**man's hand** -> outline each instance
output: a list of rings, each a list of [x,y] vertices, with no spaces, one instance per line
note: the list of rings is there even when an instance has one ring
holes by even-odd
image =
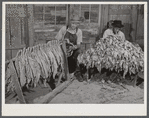
[[[70,43],[69,39],[63,39],[68,43]]]
[[[75,45],[73,46],[71,46],[70,49],[72,50],[76,50],[77,48],[77,46]]]

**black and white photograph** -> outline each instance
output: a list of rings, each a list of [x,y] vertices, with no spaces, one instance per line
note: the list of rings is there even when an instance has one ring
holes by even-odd
[[[50,115],[55,116],[64,115],[138,115],[147,115],[147,63],[147,2],[88,2],[3,2],[2,13],[2,55],[2,113],[4,116],[19,115],[28,116],[28,112],[31,115]]]

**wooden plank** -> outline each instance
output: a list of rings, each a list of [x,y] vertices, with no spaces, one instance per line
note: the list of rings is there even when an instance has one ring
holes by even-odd
[[[64,62],[64,66],[65,76],[66,80],[70,79],[69,76],[69,71],[67,58],[66,53],[66,41],[63,41],[62,46],[61,44],[61,48],[63,53]]]
[[[131,18],[132,24],[131,22],[132,26],[132,30],[131,34],[132,38],[132,41],[135,41],[136,40],[136,36],[137,22],[137,18],[138,12],[137,14],[137,9],[136,5],[133,5],[131,14]]]
[[[11,50],[6,50],[6,54],[5,57],[6,59],[4,60],[10,60],[11,58]]]
[[[56,4],[55,7],[55,26],[56,24],[56,19],[57,21],[56,16],[57,16],[56,13]]]
[[[29,34],[28,21],[29,16],[28,15],[28,5],[26,4],[24,8],[25,8],[26,15],[25,20],[25,34],[26,38],[25,36],[26,43],[26,47],[29,47]]]
[[[144,37],[144,19],[140,13],[138,16],[137,28],[136,39],[137,40],[140,36]]]
[[[107,26],[106,27],[108,20],[109,22],[109,5],[102,5],[101,10],[101,11],[102,16],[104,13],[104,17],[101,18],[101,24],[100,22],[101,26],[101,30],[100,28],[101,31],[100,36],[101,38],[103,36],[103,32],[104,32]]]
[[[91,22],[91,18],[90,20],[91,16],[91,4],[89,4],[89,23]]]
[[[34,45],[34,24],[33,11],[32,13],[33,9],[33,5],[32,4],[28,4],[28,16],[29,14],[28,22],[29,36],[29,45],[30,47]]]
[[[67,87],[68,87],[75,78],[73,76],[73,78],[67,81],[66,81],[60,85],[51,92],[44,96],[42,96],[33,100],[33,103],[38,103],[39,104],[44,103],[42,104],[50,103],[50,102],[55,96],[61,92]]]
[[[12,61],[10,62],[11,66],[11,76],[15,87],[15,91],[17,94],[18,98],[20,102],[20,103],[25,104],[26,103],[22,92],[21,86],[20,86],[16,72],[13,62]]]
[[[109,21],[109,14],[108,16],[109,12],[109,5],[105,5],[104,18],[104,26],[106,26],[108,21]]]
[[[7,48],[6,46],[6,50],[15,50],[24,48],[26,45],[19,45],[16,47],[9,47]]]
[[[25,17],[25,13],[23,8],[23,4],[7,4],[6,7],[6,17],[14,17],[18,18],[21,17]]]
[[[6,42],[6,48],[9,47],[11,47],[10,42],[10,21],[9,17],[6,17],[6,39],[5,44]]]
[[[102,15],[101,10],[101,5],[99,5],[99,11],[98,22],[98,26],[100,29],[101,21],[101,13]]]

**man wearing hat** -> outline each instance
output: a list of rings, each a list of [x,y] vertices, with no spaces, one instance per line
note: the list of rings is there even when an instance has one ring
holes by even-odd
[[[114,20],[112,24],[112,27],[114,28],[108,29],[104,32],[103,37],[104,38],[108,37],[110,35],[115,36],[119,39],[123,40],[124,41],[125,40],[125,36],[123,32],[119,30],[123,27],[125,27],[121,24],[123,23],[119,20]]]
[[[73,18],[70,19],[70,23],[68,23],[68,25],[62,27],[58,33],[55,38],[56,39],[60,41],[65,40],[67,41],[66,46],[67,49],[67,45],[70,50],[71,50],[69,54],[71,55],[67,55],[68,59],[69,73],[73,73],[77,70],[75,69],[79,69],[79,67],[77,67],[77,58],[80,52],[80,45],[82,42],[82,33],[81,29],[78,28],[78,27],[80,23],[80,19],[78,15],[74,15]],[[83,78],[80,78],[81,76],[79,78],[80,81],[83,81]],[[69,46],[70,44],[70,48]]]

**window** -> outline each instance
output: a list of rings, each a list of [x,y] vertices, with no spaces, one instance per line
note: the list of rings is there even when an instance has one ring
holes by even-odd
[[[79,14],[80,18],[81,16],[82,21],[84,21],[86,23],[98,23],[98,19],[99,9],[99,5],[94,4],[88,5],[90,4],[71,4],[70,7],[71,14],[76,13],[74,14]]]
[[[34,19],[36,23],[42,23],[44,27],[44,25],[52,24],[54,25],[61,24],[65,24],[66,22],[67,5],[63,4],[59,4],[53,5],[55,4],[51,4],[47,5],[34,5]]]
[[[84,15],[85,19],[89,19],[89,12],[84,12]]]

